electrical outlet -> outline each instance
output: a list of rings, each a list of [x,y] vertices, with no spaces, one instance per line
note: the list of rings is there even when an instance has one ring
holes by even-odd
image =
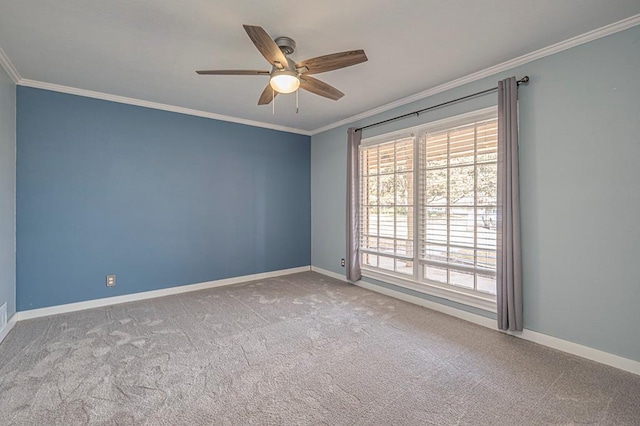
[[[344,267],[345,267],[345,259],[343,258],[341,258],[341,266]]]
[[[106,278],[106,286],[109,287],[114,287],[116,284],[116,275],[107,275]]]

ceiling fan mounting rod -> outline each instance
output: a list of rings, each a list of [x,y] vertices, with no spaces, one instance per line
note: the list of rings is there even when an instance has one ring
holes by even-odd
[[[242,25],[254,45],[272,67],[271,71],[263,70],[205,70],[195,71],[200,75],[266,75],[270,77],[269,83],[265,88],[259,98],[258,105],[265,105],[273,102],[278,94],[287,94],[302,89],[317,95],[333,100],[339,100],[345,94],[334,87],[309,75],[317,74],[344,68],[364,62],[368,59],[363,49],[333,53],[296,62],[289,55],[295,52],[296,42],[291,38],[284,36],[273,39],[262,27],[253,25]],[[298,111],[298,99],[296,99],[296,110]]]
[[[284,36],[280,37],[279,37],[274,40],[276,44],[285,55],[289,55],[295,52],[296,44],[294,40],[288,37]]]

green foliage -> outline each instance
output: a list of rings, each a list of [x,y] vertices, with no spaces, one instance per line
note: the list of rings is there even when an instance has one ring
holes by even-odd
[[[471,205],[475,204],[474,197],[477,197],[477,203],[480,205],[494,204],[497,193],[497,176],[495,164],[480,164],[475,167],[469,166],[454,167],[449,169],[444,168],[432,170],[427,170],[425,178],[425,201],[427,205],[446,205],[447,203],[451,205]],[[447,180],[449,183],[449,194],[447,194]],[[474,186],[477,184],[477,192],[474,192]],[[475,181],[477,171],[477,183]]]

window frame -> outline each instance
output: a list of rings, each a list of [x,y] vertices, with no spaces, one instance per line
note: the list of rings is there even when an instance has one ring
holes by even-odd
[[[396,285],[411,290],[463,304],[491,312],[497,312],[495,295],[446,283],[442,283],[425,279],[423,266],[428,263],[420,258],[420,238],[422,214],[426,207],[420,197],[423,175],[427,169],[420,170],[420,139],[428,133],[433,133],[497,117],[497,105],[486,108],[411,127],[363,139],[358,152],[358,161],[361,161],[362,149],[409,137],[413,138],[413,204],[414,208],[413,221],[413,276],[361,264],[362,276]],[[362,258],[362,251],[357,255]],[[478,162],[475,158],[473,166]],[[361,169],[360,177],[364,174]],[[475,242],[473,248],[477,249]],[[476,199],[473,206],[477,205]],[[474,226],[477,227],[477,221]]]
[[[394,132],[385,134],[378,137],[370,138],[361,144],[358,153],[359,161],[362,161],[361,152],[361,148],[368,148],[407,139],[413,139],[412,144],[412,150],[415,150],[415,136],[412,132],[404,130]],[[382,257],[393,259],[395,270],[395,262],[405,260],[415,262],[415,242],[413,239],[416,235],[414,230],[406,241],[412,240],[413,246],[413,257],[398,255],[396,252],[397,243],[399,239],[394,231],[394,237],[381,236],[379,232],[376,236],[377,240],[385,239],[394,241],[394,254],[360,248],[359,256],[365,253],[375,256]],[[415,219],[417,208],[415,196],[415,183],[412,193],[412,206],[414,219]],[[402,277],[409,277],[409,275],[377,267],[374,271],[387,271]],[[410,171],[414,176],[414,183],[415,181],[415,153]],[[358,238],[362,238],[362,213],[360,210],[360,225]],[[393,205],[385,205],[391,207],[395,210],[399,206],[395,201]],[[378,170],[377,176],[388,175],[388,173],[382,173]],[[394,215],[394,228],[398,225]],[[407,173],[394,171],[394,176],[400,173]],[[415,276],[415,265],[411,276]],[[376,208],[380,209],[383,205],[378,204]],[[380,168],[380,158],[378,158],[378,168]],[[362,202],[360,202],[360,209],[364,208]],[[362,170],[360,170],[360,179],[363,175]],[[362,201],[362,194],[360,194],[360,201]],[[359,188],[362,189],[362,181]],[[416,223],[413,221],[412,226]],[[371,208],[371,205],[366,206]]]

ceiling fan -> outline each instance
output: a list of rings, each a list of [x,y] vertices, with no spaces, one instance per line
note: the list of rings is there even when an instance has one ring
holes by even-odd
[[[342,92],[328,84],[311,76],[311,74],[317,74],[358,64],[369,60],[363,50],[354,50],[330,54],[301,61],[295,62],[287,56],[295,51],[296,44],[294,40],[288,37],[279,37],[273,40],[261,26],[242,25],[254,44],[267,61],[272,65],[271,71],[265,70],[207,70],[195,71],[201,75],[270,75],[270,81],[260,96],[258,105],[270,104],[278,93],[291,93],[301,88],[313,93],[336,101],[345,95]]]

